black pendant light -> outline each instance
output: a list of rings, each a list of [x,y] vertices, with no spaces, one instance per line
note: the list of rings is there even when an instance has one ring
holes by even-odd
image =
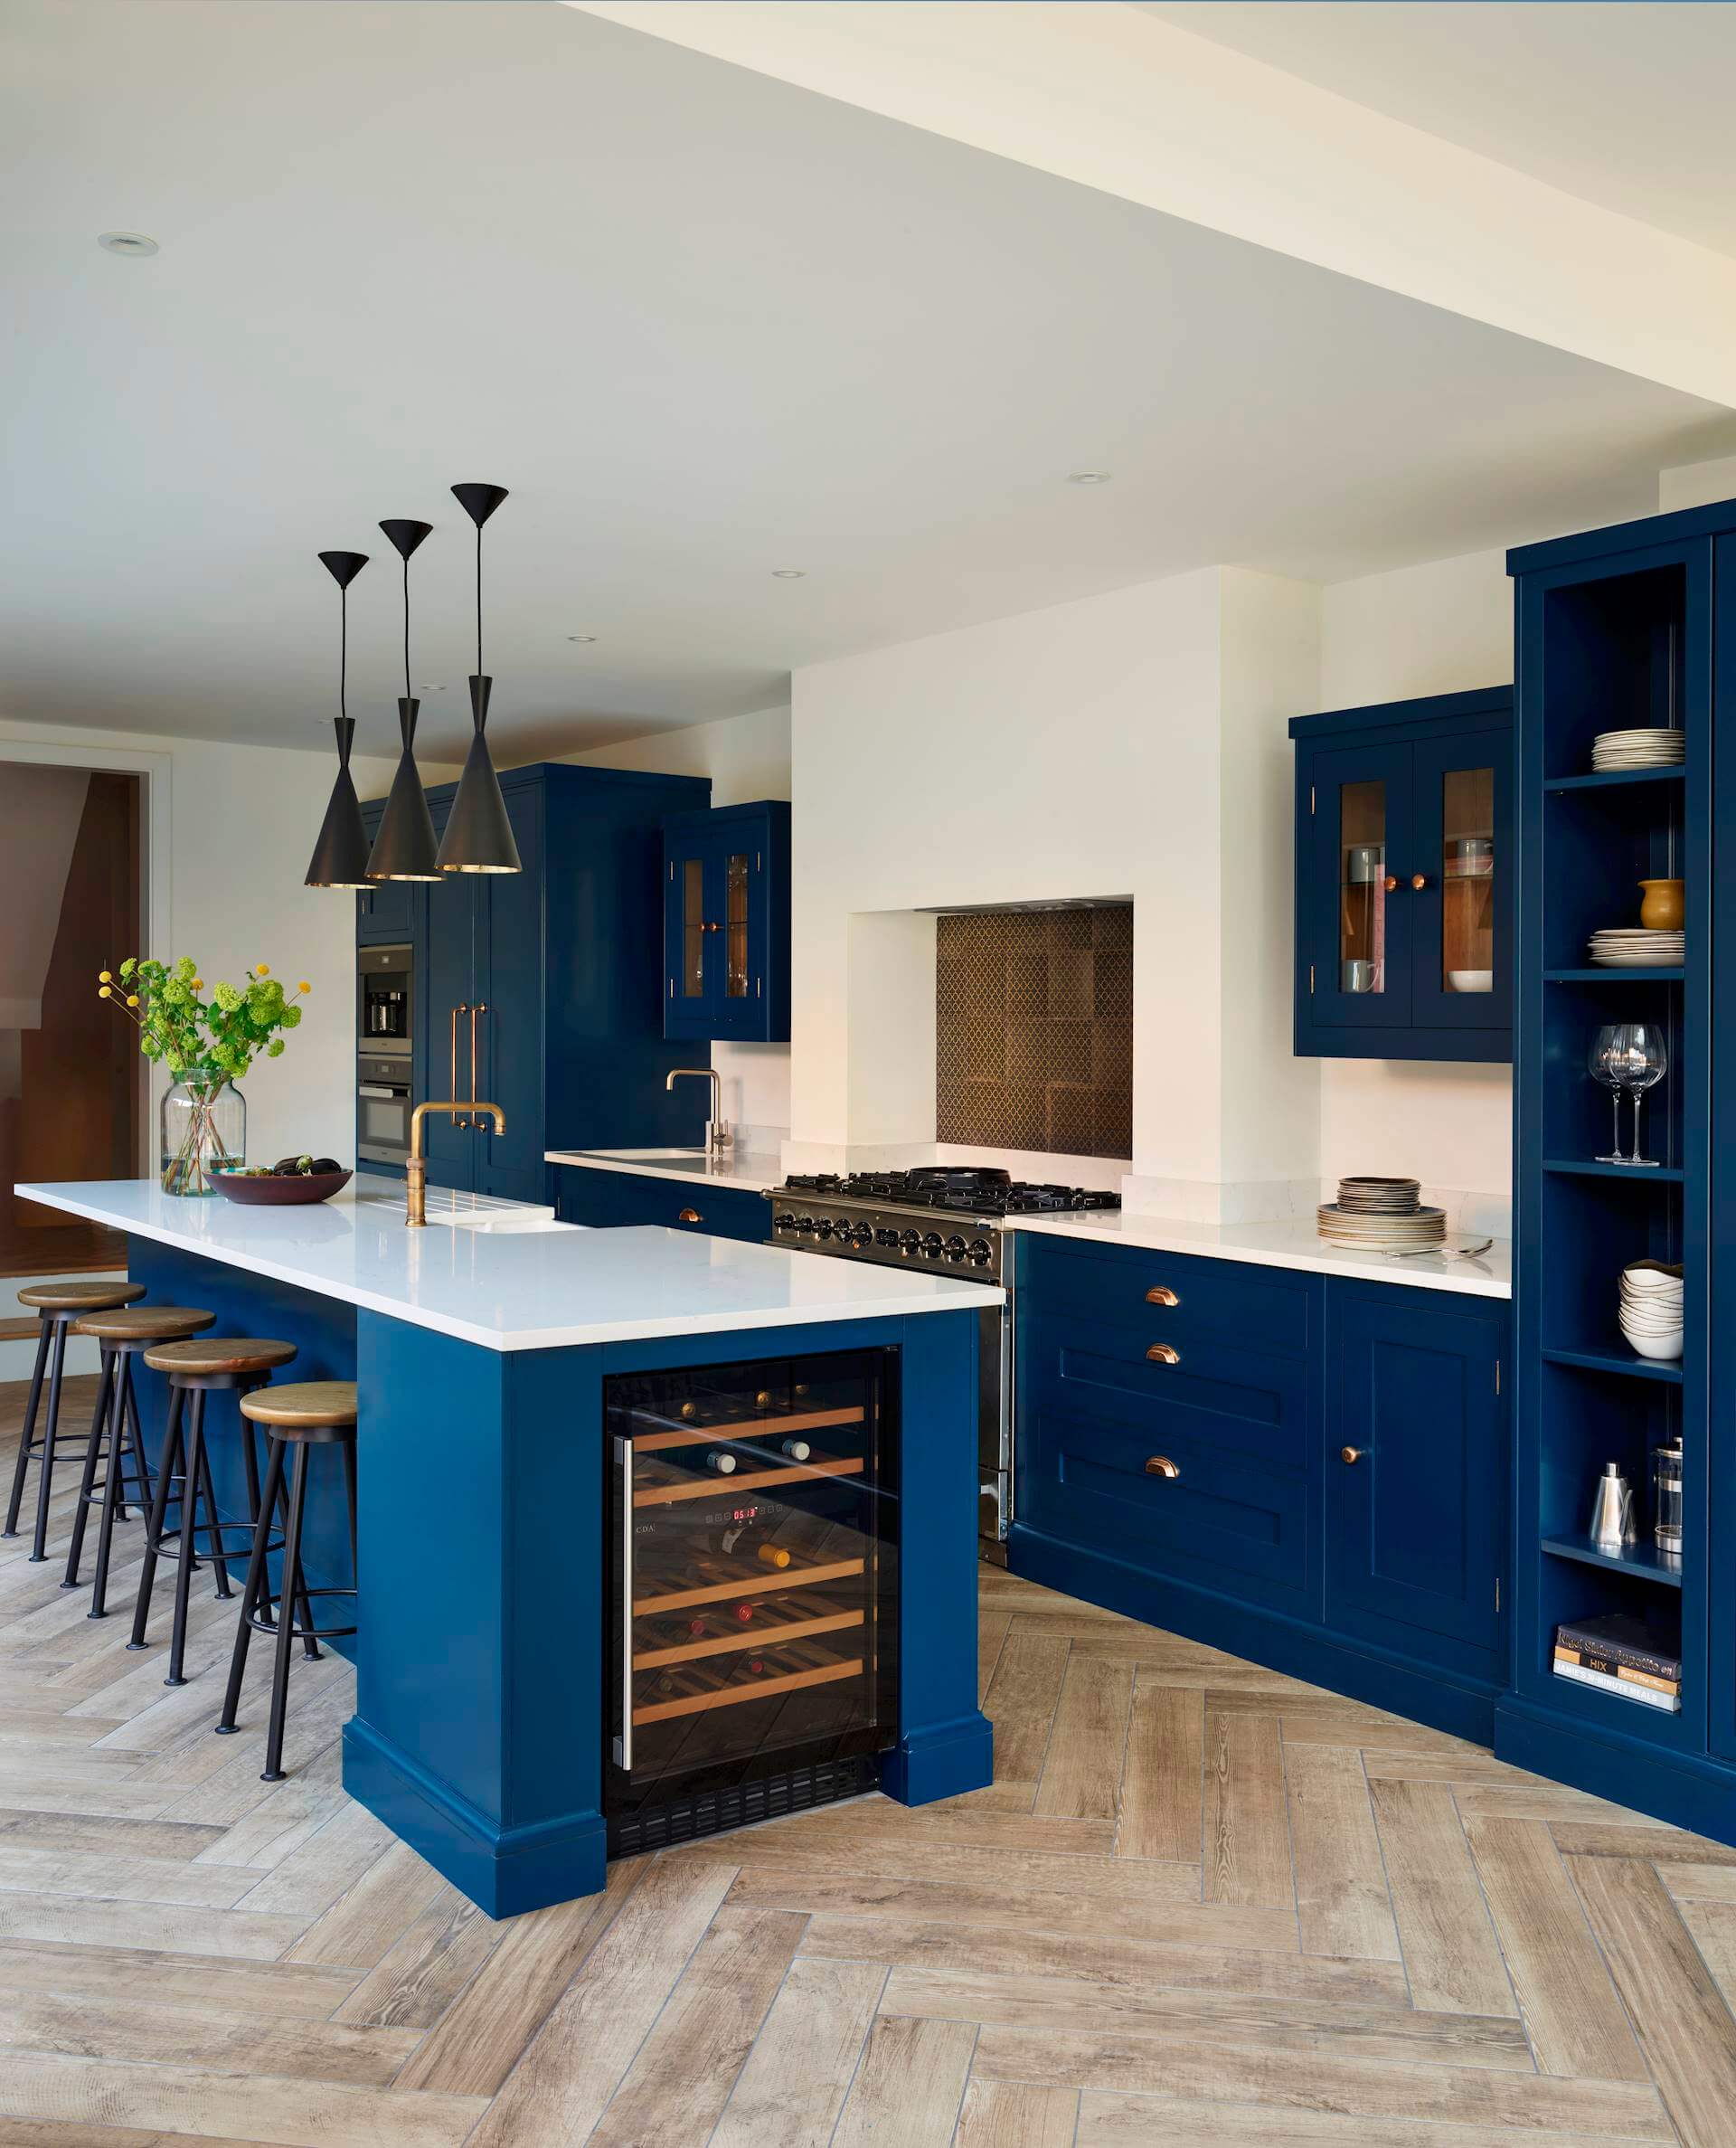
[[[379,525],[403,560],[405,695],[398,701],[402,751],[368,866],[370,880],[438,882],[437,845],[431,819],[413,755],[413,743],[420,702],[411,695],[410,683],[409,561],[432,528],[430,525],[414,520],[382,520]]]
[[[483,525],[507,495],[506,488],[489,484],[458,484],[450,488],[476,527],[476,671],[468,680],[473,718],[473,738],[439,854],[439,870],[448,873],[513,873],[523,867],[484,731],[493,680],[482,669],[482,596],[481,563]]]
[[[338,771],[305,882],[310,887],[363,888],[367,886],[370,847],[349,765],[354,725],[346,710],[347,625],[347,587],[367,563],[367,555],[329,550],[317,554],[340,589],[340,716],[335,721],[339,762]]]

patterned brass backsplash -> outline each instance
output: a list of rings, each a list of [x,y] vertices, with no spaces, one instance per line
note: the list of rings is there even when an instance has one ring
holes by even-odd
[[[1131,1156],[1132,982],[1133,908],[1126,904],[1046,912],[986,912],[939,917],[937,970],[938,1140],[945,1143],[1119,1158]]]

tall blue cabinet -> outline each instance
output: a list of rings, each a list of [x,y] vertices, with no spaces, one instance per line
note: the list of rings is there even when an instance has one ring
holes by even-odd
[[[1497,1711],[1496,1749],[1504,1757],[1726,1840],[1736,1840],[1736,1278],[1731,1246],[1736,1175],[1718,1131],[1736,1066],[1736,899],[1721,877],[1722,839],[1736,814],[1736,501],[1657,517],[1515,551],[1523,868],[1519,899],[1516,1092],[1517,1380],[1515,1433],[1517,1640],[1514,1691]],[[1680,1647],[1681,1711],[1643,1706],[1552,1675],[1552,1636],[1561,1620],[1627,1613]],[[1645,1101],[1646,1169],[1611,1161],[1611,1098],[1589,1074],[1588,1050],[1601,1026],[1655,1023],[1665,1036],[1670,1070]],[[1586,942],[1595,930],[1638,923],[1639,880],[1678,877],[1685,884],[1685,959],[1681,964],[1614,970],[1591,965]],[[1684,1349],[1679,1361],[1638,1357],[1617,1325],[1618,1276],[1628,1262],[1647,1256],[1684,1266]],[[1635,1488],[1641,1511],[1637,1543],[1619,1555],[1596,1551],[1586,1539],[1594,1481],[1611,1461]],[[1686,758],[1680,767],[1593,771],[1592,740],[1601,732],[1656,725],[1682,729]],[[1654,1543],[1649,1490],[1654,1451],[1681,1441],[1684,1541],[1673,1558]]]
[[[706,781],[545,762],[505,772],[500,781],[524,869],[518,875],[452,875],[433,885],[395,884],[358,895],[358,944],[402,940],[414,950],[414,1098],[480,1098],[501,1104],[507,1130],[437,1115],[424,1126],[431,1183],[518,1200],[548,1198],[547,1149],[693,1145],[702,1140],[705,1100],[693,1083],[665,1092],[665,1076],[684,1055],[665,1037],[662,1005],[662,823],[673,813],[703,806],[710,792]],[[443,828],[456,786],[428,790],[437,833]],[[363,809],[371,826],[380,808]]]

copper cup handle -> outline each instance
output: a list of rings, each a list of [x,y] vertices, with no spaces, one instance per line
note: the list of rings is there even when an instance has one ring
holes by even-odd
[[[1146,1292],[1146,1301],[1149,1304],[1173,1309],[1179,1305],[1179,1300],[1173,1289],[1162,1284],[1154,1286]]]
[[[1167,1480],[1176,1480],[1180,1474],[1179,1467],[1168,1456],[1157,1455],[1147,1459],[1145,1464],[1145,1471],[1146,1474]]]
[[[1149,1360],[1170,1366],[1178,1365],[1181,1360],[1179,1351],[1171,1344],[1160,1342],[1149,1347],[1146,1354]]]
[[[1427,887],[1427,878],[1425,875],[1420,873],[1412,875],[1410,884],[1413,891],[1421,892]]]
[[[684,1224],[697,1224],[703,1221],[701,1214],[691,1206],[679,1209],[677,1220]]]

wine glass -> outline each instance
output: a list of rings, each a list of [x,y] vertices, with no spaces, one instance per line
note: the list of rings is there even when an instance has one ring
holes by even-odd
[[[1657,1024],[1621,1025],[1618,1030],[1619,1079],[1622,1086],[1634,1093],[1634,1151],[1627,1160],[1631,1168],[1658,1168],[1657,1159],[1646,1159],[1639,1153],[1639,1117],[1642,1094],[1665,1077],[1669,1064],[1665,1030]]]
[[[1618,1165],[1628,1163],[1628,1158],[1621,1152],[1619,1129],[1621,1093],[1625,1085],[1624,1073],[1623,1026],[1605,1025],[1597,1032],[1588,1055],[1588,1070],[1594,1079],[1611,1092],[1614,1120],[1614,1153],[1598,1156],[1595,1160]]]

